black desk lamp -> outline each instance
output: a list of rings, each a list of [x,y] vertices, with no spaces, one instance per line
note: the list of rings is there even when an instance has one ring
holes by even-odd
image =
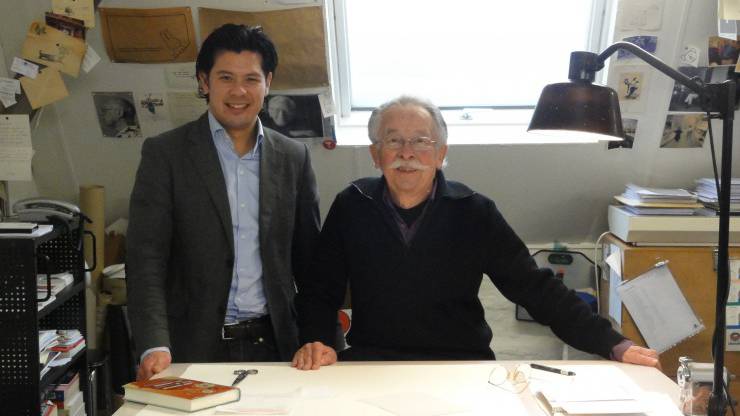
[[[712,118],[723,119],[722,154],[719,193],[720,214],[719,219],[716,313],[715,329],[713,340],[714,376],[712,393],[709,400],[708,416],[725,416],[727,397],[724,392],[725,313],[729,282],[728,258],[729,244],[729,212],[734,111],[736,102],[736,81],[730,80],[720,83],[705,84],[702,80],[690,78],[673,69],[653,55],[633,44],[626,42],[617,42],[598,54],[580,51],[571,53],[569,76],[571,82],[552,84],[544,88],[527,131],[542,133],[555,133],[582,136],[589,133],[597,140],[621,140],[624,136],[617,94],[613,89],[592,84],[595,78],[595,73],[603,68],[606,59],[620,49],[627,50],[650,65],[698,94],[706,113],[713,113]]]

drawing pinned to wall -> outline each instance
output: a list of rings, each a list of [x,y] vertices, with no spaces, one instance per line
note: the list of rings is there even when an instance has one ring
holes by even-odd
[[[703,146],[704,140],[708,127],[706,116],[702,114],[668,114],[665,122],[660,144],[660,148],[698,148]]]
[[[740,47],[737,41],[723,38],[716,36],[710,36],[708,42],[708,58],[709,66],[726,65],[733,65],[737,64]]]
[[[646,99],[646,93],[649,83],[649,73],[646,66],[616,66],[609,74],[609,86],[616,90],[620,104],[622,114],[637,113],[644,111]]]
[[[99,123],[103,137],[114,138],[127,138],[142,137],[141,129],[132,92],[93,92],[92,95]]]
[[[228,23],[243,24],[252,26],[259,25],[274,42],[279,53],[279,65],[271,85],[272,91],[329,86],[327,65],[323,13],[322,7],[311,6],[283,10],[259,12],[249,12],[203,8],[199,8],[200,34],[204,40],[214,29]]]
[[[622,118],[623,129],[625,134],[623,141],[609,141],[607,149],[626,148],[633,148],[638,123],[638,119],[628,118]]]
[[[657,36],[645,36],[641,35],[639,36],[635,36],[627,37],[622,40],[633,44],[651,53],[655,53],[657,46]],[[619,48],[617,59],[620,60],[634,59],[637,57],[630,52]]]
[[[191,62],[195,60],[197,55],[197,50],[191,10],[188,6],[177,8],[145,9],[100,8],[100,13],[103,36],[109,58],[113,62],[160,63],[185,62]]]
[[[171,128],[170,118],[170,114],[165,93],[154,91],[147,91],[143,92],[135,92],[134,97],[137,108],[138,117],[141,123],[142,133],[144,137],[148,137],[156,135],[168,130]]]
[[[323,137],[323,118],[318,96],[316,95],[271,95],[266,98],[266,103],[260,115],[260,119],[264,126],[274,129],[287,136],[293,138],[304,138]]]
[[[83,20],[86,27],[91,28],[95,27],[95,20],[93,0],[52,0],[52,10],[54,13],[78,19]]]
[[[648,30],[652,31],[661,29],[664,0],[623,0],[618,3],[617,20],[618,29],[625,31],[636,30]]]
[[[86,49],[86,45],[84,40],[70,36],[52,27],[40,22],[33,22],[30,26],[25,40],[22,47],[21,56],[25,59],[41,64],[60,71],[77,78]]]
[[[698,65],[700,54],[700,48],[696,46],[692,45],[685,45],[683,50],[679,57],[679,66],[690,66],[697,67]]]

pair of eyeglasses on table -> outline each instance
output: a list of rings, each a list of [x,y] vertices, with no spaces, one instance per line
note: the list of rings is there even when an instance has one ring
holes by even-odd
[[[575,376],[575,372],[533,363],[531,364],[521,364],[511,370],[501,365],[495,364],[489,375],[488,383],[509,392],[517,394],[522,393],[529,386],[533,371],[542,371],[547,373],[560,375],[566,377],[571,378]]]

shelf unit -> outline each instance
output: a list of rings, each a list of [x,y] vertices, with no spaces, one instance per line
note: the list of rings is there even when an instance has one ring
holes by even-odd
[[[78,329],[86,339],[84,263],[80,225],[78,220],[70,225],[56,224],[50,233],[37,237],[0,238],[0,347],[0,400],[3,404],[4,413],[21,416],[40,416],[41,393],[44,389],[57,382],[63,374],[72,369],[78,372],[87,415],[94,416],[89,395],[87,349],[80,351],[65,365],[53,368],[41,379],[40,374],[38,331],[42,329]],[[41,309],[37,310],[37,274],[53,273],[70,272],[74,277],[74,282],[57,294],[55,300]]]

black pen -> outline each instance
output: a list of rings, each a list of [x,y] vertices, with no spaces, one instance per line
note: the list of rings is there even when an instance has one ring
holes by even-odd
[[[538,364],[533,363],[529,366],[534,369],[550,372],[563,375],[566,376],[574,376],[577,374],[574,372],[560,369],[539,364]]]

